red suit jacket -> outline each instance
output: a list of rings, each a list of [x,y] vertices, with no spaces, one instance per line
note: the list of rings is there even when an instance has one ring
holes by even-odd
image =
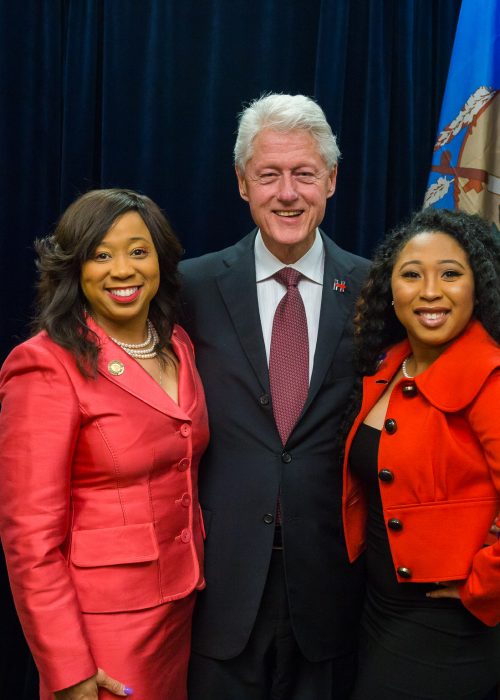
[[[203,390],[195,368],[191,342],[180,326],[174,329],[172,344],[179,360],[179,405],[172,401],[139,365],[92,323],[101,343],[97,379],[85,379],[79,372],[72,356],[42,332],[14,349],[4,365],[0,377],[0,444],[2,487],[0,503],[0,531],[16,606],[29,644],[43,680],[49,688],[64,688],[93,674],[96,669],[82,624],[82,613],[134,611],[183,597],[204,586],[202,559],[202,522],[198,503],[197,482],[198,463],[209,436]]]
[[[490,626],[500,622],[500,543],[484,547],[489,528],[498,512],[500,501],[500,348],[477,321],[473,321],[459,338],[423,373],[411,381],[402,380],[392,392],[380,441],[378,457],[379,482],[385,520],[396,575],[400,583],[463,580],[460,590],[462,602],[477,617]],[[364,548],[366,513],[366,501],[362,486],[348,469],[350,445],[360,424],[380,397],[403,361],[411,352],[408,342],[404,341],[389,350],[375,374],[364,378],[361,410],[347,438],[344,471],[343,517],[349,556],[354,561]],[[390,520],[399,520],[396,530]]]

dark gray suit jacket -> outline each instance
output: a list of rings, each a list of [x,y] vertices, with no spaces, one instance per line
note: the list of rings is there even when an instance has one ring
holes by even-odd
[[[206,590],[199,595],[193,629],[193,651],[222,660],[238,655],[246,645],[256,617],[270,562],[274,525],[268,515],[274,515],[279,488],[281,492],[282,523],[287,584],[293,628],[302,652],[311,662],[343,655],[353,648],[362,595],[362,563],[348,564],[341,522],[341,470],[335,448],[339,420],[346,407],[353,381],[351,320],[353,305],[370,263],[341,249],[324,234],[326,259],[318,339],[308,397],[301,416],[284,449],[273,419],[266,357],[255,286],[254,231],[231,248],[181,263],[183,324],[194,342],[198,368],[205,386],[212,442],[200,465],[200,497],[207,529],[206,552]],[[345,293],[334,289],[335,279],[346,284]]]

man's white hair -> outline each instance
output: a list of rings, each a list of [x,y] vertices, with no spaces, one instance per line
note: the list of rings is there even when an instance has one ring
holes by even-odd
[[[266,94],[251,102],[239,115],[239,126],[234,151],[234,163],[240,172],[244,171],[246,164],[253,154],[253,142],[258,133],[264,129],[270,129],[281,132],[287,132],[299,129],[308,131],[317,142],[319,152],[330,172],[335,167],[340,156],[340,152],[334,135],[322,109],[313,99],[303,95],[275,94]]]

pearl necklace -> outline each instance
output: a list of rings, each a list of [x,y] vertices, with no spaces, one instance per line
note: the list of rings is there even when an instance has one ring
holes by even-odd
[[[111,336],[111,340],[121,347],[125,352],[135,359],[151,359],[158,356],[158,351],[157,347],[159,342],[159,337],[151,321],[148,318],[147,323],[147,336],[144,342],[138,344],[124,343]]]
[[[410,375],[407,370],[407,365],[409,358],[410,360],[411,354],[410,356],[406,358],[403,362],[401,366],[402,373],[405,378],[408,379],[414,379],[414,376]]]

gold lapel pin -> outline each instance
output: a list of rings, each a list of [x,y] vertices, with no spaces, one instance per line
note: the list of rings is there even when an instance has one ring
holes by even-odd
[[[108,367],[110,374],[117,376],[119,376],[123,374],[125,370],[125,366],[124,365],[121,361],[117,360],[113,360],[109,362]]]

